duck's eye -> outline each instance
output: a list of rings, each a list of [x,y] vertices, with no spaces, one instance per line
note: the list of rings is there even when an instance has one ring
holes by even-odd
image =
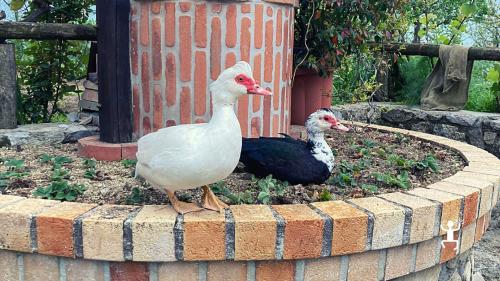
[[[239,77],[238,79],[241,83],[244,79],[242,77]]]

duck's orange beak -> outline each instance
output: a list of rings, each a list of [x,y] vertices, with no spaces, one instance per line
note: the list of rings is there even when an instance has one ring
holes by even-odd
[[[250,85],[247,85],[247,94],[252,94],[266,96],[271,96],[272,94],[273,93],[263,88],[259,85],[258,81],[254,81],[254,83]]]

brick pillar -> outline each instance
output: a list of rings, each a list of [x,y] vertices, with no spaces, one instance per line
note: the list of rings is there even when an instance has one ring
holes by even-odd
[[[292,68],[293,26],[293,0],[254,0],[229,2],[207,1],[186,2],[176,1],[132,1],[130,26],[131,34],[131,61],[133,105],[134,139],[163,127],[187,123],[206,122],[210,119],[211,109],[208,85],[217,78],[222,69],[232,66],[236,61],[243,60],[249,62],[253,69],[254,76],[263,86],[273,91],[273,97],[243,96],[235,107],[241,126],[243,136],[267,136],[289,131],[290,83]]]

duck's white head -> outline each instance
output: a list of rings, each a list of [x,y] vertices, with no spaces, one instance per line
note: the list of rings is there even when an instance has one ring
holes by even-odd
[[[343,131],[349,131],[349,128],[341,124],[330,109],[326,108],[322,108],[311,114],[306,121],[305,125],[308,133],[311,134],[321,133],[329,129],[335,129]]]
[[[210,86],[210,90],[212,93],[214,103],[234,103],[239,96],[247,94],[252,94],[268,96],[273,94],[271,92],[261,87],[258,82],[253,77],[250,65],[244,61],[240,61],[233,66],[224,70],[219,76]]]

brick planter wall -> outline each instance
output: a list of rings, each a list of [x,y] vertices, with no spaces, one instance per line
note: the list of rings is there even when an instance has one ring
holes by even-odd
[[[435,280],[434,275],[445,281],[451,273],[445,264],[453,259],[466,257],[474,242],[480,239],[490,223],[492,207],[498,202],[500,182],[500,159],[476,147],[442,137],[407,130],[371,125],[375,129],[400,133],[411,138],[420,138],[458,151],[468,161],[468,166],[461,172],[423,188],[345,201],[320,202],[307,205],[233,205],[224,213],[209,212],[181,215],[176,214],[170,206],[122,206],[73,203],[0,195],[0,280],[149,280],[153,281],[214,280],[278,280],[282,281],[323,280],[386,280],[407,276],[413,280]],[[439,226],[449,221],[463,221],[462,228],[454,234],[460,242],[458,255],[450,244],[441,249],[440,242],[446,238]]]
[[[255,79],[261,82],[261,86],[268,88],[273,91],[274,96],[263,98],[259,96],[241,97],[235,109],[241,125],[243,136],[276,135],[280,132],[287,132],[290,122],[289,118],[293,38],[293,0],[213,1],[132,1],[130,29],[131,33],[131,66],[132,76],[134,139],[160,128],[173,125],[209,121],[211,112],[210,97],[207,88],[222,70],[233,65],[236,61],[243,60],[249,62],[252,67]]]

